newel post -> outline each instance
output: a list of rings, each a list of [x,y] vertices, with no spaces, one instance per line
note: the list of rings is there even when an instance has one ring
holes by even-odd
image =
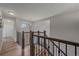
[[[24,31],[22,31],[22,56],[24,56],[24,52],[25,44],[24,33]]]
[[[38,30],[38,44],[40,44],[40,37],[39,39],[40,32]]]
[[[34,49],[33,38],[33,33],[34,32],[30,31],[30,56],[34,56]]]
[[[44,31],[44,36],[46,36],[46,31]]]
[[[46,47],[46,38],[44,38],[44,47]],[[44,36],[46,36],[46,31],[44,31]],[[46,51],[44,49],[44,55],[46,55]]]

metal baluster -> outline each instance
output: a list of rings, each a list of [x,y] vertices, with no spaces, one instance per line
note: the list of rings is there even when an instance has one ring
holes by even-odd
[[[48,40],[48,52],[50,47],[49,44],[49,38]],[[49,57],[49,52],[48,55]]]
[[[39,45],[39,49],[40,53],[39,51],[41,57],[41,45]],[[40,42],[41,39],[39,37],[39,44],[41,44],[41,40]]]
[[[61,51],[61,55],[62,57],[62,53]]]
[[[77,56],[77,46],[75,44],[75,56]]]
[[[36,46],[36,52],[35,50],[36,53],[36,57],[37,55],[37,43]]]
[[[39,34],[39,30],[38,32],[38,53],[37,51],[38,55],[40,50],[39,49],[40,49],[39,44],[40,44],[39,41],[40,43]]]
[[[57,46],[56,48],[56,57],[57,55]]]
[[[44,46],[43,48],[43,57],[44,55]],[[44,38],[43,40],[43,46],[44,44]]]
[[[58,42],[59,47],[58,52],[58,56],[60,56],[60,42]]]
[[[53,43],[53,56],[54,56],[54,43]],[[54,41],[53,41],[54,42]]]
[[[36,41],[36,57],[37,55],[38,51],[38,47],[37,44],[38,46],[38,41]],[[38,39],[38,37],[35,38]]]
[[[66,49],[65,47],[66,55],[67,57],[67,42],[66,44]]]
[[[41,47],[41,56],[42,54],[42,45]],[[42,37],[41,39],[41,45],[42,43]]]

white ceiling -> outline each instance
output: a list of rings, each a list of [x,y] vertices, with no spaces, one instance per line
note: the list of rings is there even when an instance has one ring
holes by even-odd
[[[3,10],[12,10],[16,12],[17,16],[19,16],[19,17],[30,21],[34,21],[38,20],[52,16],[62,13],[69,10],[72,11],[78,9],[79,9],[79,4],[74,4],[70,3],[72,4],[64,3],[66,4],[62,3],[64,4],[60,3],[18,3],[14,4],[12,3],[8,4],[10,3],[6,4],[7,3],[3,4],[0,4],[0,9]]]

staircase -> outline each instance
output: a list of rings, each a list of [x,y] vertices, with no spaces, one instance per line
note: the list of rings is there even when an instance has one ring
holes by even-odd
[[[36,44],[34,50],[35,48],[35,55],[40,56],[48,56],[48,51],[42,47],[39,47],[41,46]]]

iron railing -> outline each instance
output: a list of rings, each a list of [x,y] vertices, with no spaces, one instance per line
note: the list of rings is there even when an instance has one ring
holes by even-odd
[[[79,43],[76,42],[71,42],[72,41],[62,40],[63,39],[51,38],[51,37],[48,37],[46,36],[46,31],[43,32],[37,31],[37,32],[32,32],[32,31],[26,33],[30,33],[30,54],[31,56],[68,56],[68,53],[69,51],[68,51],[68,46],[70,45],[70,46],[73,46],[73,49],[74,49],[74,56],[77,56],[78,55],[78,52],[77,51],[78,51]],[[64,44],[64,47],[63,48],[61,48],[61,44]],[[22,42],[24,41],[24,38],[23,38],[23,41]],[[43,35],[40,34],[42,33]],[[23,32],[24,34],[25,32]],[[22,46],[24,46],[23,44]],[[24,49],[24,47],[22,49]],[[34,34],[37,33],[37,34]],[[65,49],[63,50],[63,49]],[[24,36],[23,36],[24,37]],[[65,47],[65,48],[64,47]]]

